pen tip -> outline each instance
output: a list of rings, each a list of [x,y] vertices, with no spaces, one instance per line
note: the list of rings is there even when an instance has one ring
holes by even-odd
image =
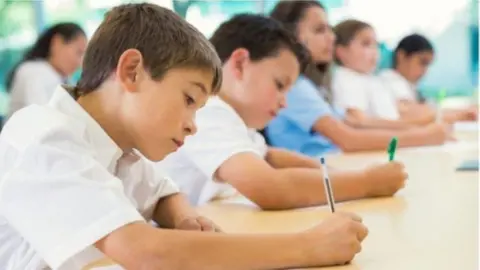
[[[322,164],[325,164],[325,161],[324,157],[321,157],[320,160]]]

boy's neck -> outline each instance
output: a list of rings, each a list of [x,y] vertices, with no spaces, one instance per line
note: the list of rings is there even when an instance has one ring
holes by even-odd
[[[112,104],[112,100],[119,100],[108,95],[114,91],[107,89],[98,89],[84,96],[79,97],[77,101],[82,108],[98,123],[111,139],[115,142],[117,146],[125,152],[129,152],[132,150],[133,146],[129,139],[124,127],[121,122],[121,115],[118,104]]]
[[[228,88],[223,85],[222,84],[222,88],[218,96],[220,99],[232,107],[233,109],[246,125],[248,126],[246,121],[245,120],[242,115],[242,111],[241,106],[238,102],[236,102],[235,98],[232,97],[230,91],[232,89],[226,89]]]

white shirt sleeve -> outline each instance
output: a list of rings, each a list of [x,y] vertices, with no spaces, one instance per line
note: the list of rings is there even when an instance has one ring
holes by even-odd
[[[247,128],[242,120],[231,108],[218,106],[207,106],[197,113],[196,121],[198,128],[197,133],[187,139],[185,145],[179,150],[185,152],[186,154],[206,176],[212,178],[216,171],[221,165],[225,161],[236,154],[243,152],[250,152],[263,157],[265,152],[260,145],[262,144],[258,137],[260,134],[253,134],[257,138],[251,138],[252,134]],[[253,140],[257,140],[255,144]]]
[[[27,146],[15,160],[13,168],[0,180],[0,210],[7,221],[38,252],[51,268],[57,269],[74,261],[76,255],[113,231],[127,224],[137,221],[145,221],[142,217],[124,194],[122,182],[91,157],[88,146],[77,139],[63,136],[61,142],[52,137],[45,139],[41,142]],[[15,146],[6,146],[13,150]]]
[[[154,163],[143,158],[137,162],[129,169],[130,179],[138,179],[135,183],[124,187],[124,192],[134,198],[136,208],[140,210],[143,217],[147,220],[151,220],[153,216],[153,213],[157,204],[160,199],[179,192],[177,185],[165,174],[160,170],[156,170],[154,167]]]
[[[338,107],[346,110],[349,109],[357,109],[363,111],[368,111],[369,109],[368,90],[365,84],[362,79],[355,76],[346,71],[340,69],[334,72],[332,83],[332,88],[334,100],[334,104]]]

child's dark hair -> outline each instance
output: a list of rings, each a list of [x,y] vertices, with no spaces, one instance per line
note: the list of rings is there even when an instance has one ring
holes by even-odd
[[[202,33],[172,11],[154,4],[142,3],[138,4],[126,4],[115,7],[107,13],[105,18],[98,28],[89,42],[84,58],[82,75],[73,93],[75,97],[87,94],[98,88],[114,71],[122,53],[129,49],[137,49],[142,53],[144,66],[154,80],[161,80],[168,71],[175,68],[190,67],[203,68],[212,72],[213,76],[212,91],[213,95],[219,91],[221,83],[221,63],[214,49]]]
[[[318,7],[322,9],[325,9],[323,5],[319,2],[315,0],[304,0],[290,1],[292,0],[285,1],[285,0],[277,3],[271,12],[270,17],[279,21],[289,30],[297,35],[297,31],[298,23],[302,20],[305,15],[306,11],[311,7]]]
[[[280,22],[298,38],[298,24],[303,20],[308,9],[315,7],[325,10],[325,8],[319,1],[313,0],[284,0],[278,2],[271,12],[269,16]],[[316,63],[312,61],[307,66],[304,72],[304,75],[321,88],[326,91],[325,97],[328,101],[331,99],[330,86],[331,75],[330,72],[330,63]]]
[[[243,48],[248,50],[251,60],[256,61],[268,57],[277,55],[281,49],[287,49],[293,52],[297,58],[303,71],[308,61],[308,54],[304,47],[298,42],[292,33],[285,28],[277,21],[262,15],[244,14],[240,14],[233,17],[219,26],[210,39],[210,42],[213,44],[222,63],[226,62],[234,51],[239,48]]]
[[[393,68],[396,68],[397,64],[397,56],[400,51],[404,52],[407,57],[408,57],[416,53],[425,52],[434,52],[433,46],[429,40],[425,37],[419,34],[415,33],[403,38],[399,43],[394,51],[392,62],[393,64]]]
[[[336,36],[335,46],[348,46],[355,37],[359,32],[366,28],[372,28],[372,26],[365,22],[353,19],[350,19],[343,21],[335,26],[333,30]],[[341,62],[335,54],[335,61],[337,64],[342,65]]]
[[[35,43],[24,55],[22,59],[12,70],[7,77],[6,84],[7,90],[11,90],[10,89],[12,85],[14,76],[16,71],[21,64],[27,61],[38,60],[42,59],[43,60],[47,59],[51,53],[51,44],[54,37],[59,36],[67,43],[74,40],[80,36],[86,36],[82,28],[78,25],[74,23],[64,22],[66,23],[59,23],[52,26],[45,30],[37,39]]]

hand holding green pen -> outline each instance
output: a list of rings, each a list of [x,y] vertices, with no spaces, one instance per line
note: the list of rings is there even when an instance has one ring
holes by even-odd
[[[398,139],[397,137],[393,137],[388,147],[387,151],[389,155],[389,161],[393,161],[395,156],[396,149],[397,147]]]

